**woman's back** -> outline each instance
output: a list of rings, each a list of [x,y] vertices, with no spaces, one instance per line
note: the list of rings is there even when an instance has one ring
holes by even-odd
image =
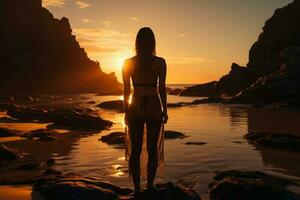
[[[158,83],[160,75],[161,70],[165,67],[165,62],[163,58],[155,56],[153,56],[143,59],[145,60],[140,61],[137,56],[131,58],[126,61],[126,67],[129,74],[132,80],[133,85],[134,89],[134,95],[144,96],[151,95],[158,95]]]

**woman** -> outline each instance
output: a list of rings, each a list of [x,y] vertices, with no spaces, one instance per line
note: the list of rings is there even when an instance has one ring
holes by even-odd
[[[126,136],[127,140],[126,145],[127,158],[129,158],[129,173],[132,177],[136,194],[140,193],[140,176],[142,171],[140,158],[143,147],[143,138],[144,138],[148,155],[148,160],[146,173],[147,175],[147,189],[153,189],[154,180],[158,166],[162,164],[163,158],[163,125],[168,121],[166,91],[165,83],[166,77],[166,63],[164,59],[156,56],[156,43],[153,31],[148,26],[140,29],[137,35],[135,44],[136,56],[125,60],[122,72],[123,76],[124,92],[124,100],[125,122],[128,127],[126,129]],[[130,94],[130,78],[132,81],[134,90],[131,100],[129,104]]]

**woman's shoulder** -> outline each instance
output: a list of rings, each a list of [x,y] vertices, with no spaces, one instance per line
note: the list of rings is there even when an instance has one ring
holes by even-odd
[[[161,62],[159,63],[164,64],[166,62],[164,58],[159,56],[154,56],[157,58],[155,58],[157,62]]]

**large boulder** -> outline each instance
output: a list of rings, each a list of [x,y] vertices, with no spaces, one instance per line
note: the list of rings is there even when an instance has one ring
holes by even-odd
[[[255,132],[251,132],[243,136],[251,143],[257,145],[267,146],[269,147],[287,150],[296,151],[300,151],[300,137],[284,133],[271,133]]]
[[[17,106],[12,108],[8,110],[7,114],[12,117],[20,120],[37,121],[51,123],[50,127],[59,128],[70,130],[77,130],[96,131],[103,130],[111,126],[112,126],[112,122],[108,121],[109,120],[104,120],[98,116],[94,115],[91,113],[87,113],[81,110],[73,110],[67,109],[61,110],[63,109],[43,110],[34,108],[30,108]]]
[[[298,198],[296,195],[290,192],[285,187],[294,183],[290,181],[269,175],[258,171],[248,172],[232,170],[220,172],[213,178],[216,180],[209,185],[210,191],[210,199],[213,200],[255,200],[264,200],[268,199],[273,200],[297,200]]]
[[[300,93],[297,91],[300,91],[300,53],[298,58],[293,57],[287,62],[281,65],[281,69],[279,71],[275,72],[270,75],[264,76],[260,78],[253,84],[245,90],[240,93],[234,97],[231,101],[234,103],[264,104],[281,103],[293,106],[300,106]]]
[[[202,97],[215,96],[217,92],[216,90],[216,86],[217,82],[216,81],[212,81],[207,83],[195,85],[190,87],[188,87],[179,93],[180,96],[187,96]]]
[[[78,174],[62,174],[61,172],[53,170],[46,170],[37,180],[34,185],[33,194],[33,199],[40,195],[46,199],[67,200],[65,199],[80,200],[84,199],[95,200],[100,200],[137,199],[150,200],[154,199],[161,200],[200,200],[200,197],[193,191],[189,189],[177,186],[171,183],[163,184],[156,185],[157,189],[156,191],[151,191],[143,190],[139,198],[134,198],[132,195],[133,191],[132,189],[120,187],[96,178],[84,177]]]
[[[235,63],[233,63],[230,70],[229,74],[225,75],[222,77],[220,79],[216,84],[216,89],[220,95],[227,96],[233,96],[240,92],[241,91],[246,88],[258,78],[258,77],[253,70],[249,70],[248,68],[241,66]]]
[[[102,71],[98,62],[89,59],[84,49],[79,44],[74,36],[68,19],[64,17],[60,19],[56,19],[47,9],[42,7],[41,0],[28,0],[24,1],[14,0],[2,0],[0,3],[0,22],[1,26],[0,37],[5,39],[1,42],[0,53],[1,66],[0,71],[1,76],[0,81],[0,92],[9,94],[14,93],[18,94],[39,93],[85,93],[98,92],[107,93],[120,90],[121,86],[118,82],[114,73],[107,74]]]

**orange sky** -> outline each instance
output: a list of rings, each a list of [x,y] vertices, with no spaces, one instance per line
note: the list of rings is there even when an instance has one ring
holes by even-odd
[[[140,27],[147,26],[151,27],[155,32],[157,41],[157,53],[166,59],[168,66],[167,83],[201,83],[216,80],[229,71],[232,62],[236,62],[242,65],[246,64],[248,60],[248,51],[251,45],[257,38],[265,21],[271,16],[276,8],[286,5],[292,0],[253,0],[249,1],[241,0],[160,0],[49,0],[43,0],[43,4],[58,18],[65,16],[69,18],[73,31],[81,45],[85,48],[90,58],[100,61],[102,70],[108,73],[114,71],[121,82],[121,65],[125,58],[134,55],[134,42],[136,34]]]

